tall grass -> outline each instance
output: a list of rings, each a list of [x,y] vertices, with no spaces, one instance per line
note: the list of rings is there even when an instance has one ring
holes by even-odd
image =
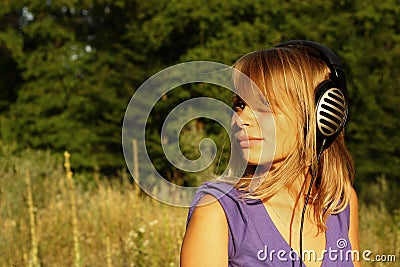
[[[88,177],[74,172],[73,179],[63,167],[62,156],[54,157],[49,152],[27,151],[21,156],[15,157],[12,152],[2,150],[0,157],[0,267],[23,266],[101,266],[179,266],[179,251],[185,228],[187,209],[167,206],[143,194],[138,194],[134,184],[127,174],[122,171],[120,176],[112,179],[98,178],[88,181]],[[400,259],[400,212],[391,213],[382,206],[366,206],[360,203],[360,237],[362,250],[371,250],[373,254],[392,254],[397,256],[397,263],[364,262],[362,266],[398,266]],[[75,199],[75,209],[71,204],[71,192]],[[73,188],[68,182],[73,182]]]
[[[178,266],[180,245],[183,238],[187,209],[171,207],[158,202],[142,194],[136,194],[134,186],[126,174],[116,179],[100,179],[96,182],[83,186],[78,182],[85,179],[74,173],[76,205],[75,212],[71,204],[71,188],[68,184],[68,177],[63,169],[62,159],[55,160],[48,152],[38,152],[28,151],[25,159],[10,156],[1,161],[0,166],[1,183],[0,188],[0,266],[28,266],[35,262],[36,266],[73,266],[78,264],[82,266]],[[32,215],[35,219],[34,224],[37,248],[37,260],[33,260],[32,253],[35,249],[31,241]],[[29,187],[26,184],[25,170],[29,170],[30,176]]]
[[[73,173],[71,170],[70,156],[69,152],[66,151],[64,154],[65,161],[64,164],[68,186],[68,191],[70,198],[71,215],[72,221],[73,245],[74,243],[74,254],[75,258],[74,263],[75,267],[80,267],[81,265],[80,255],[79,242],[79,234],[76,203],[76,192],[74,183],[73,178]]]
[[[30,255],[29,266],[37,267],[40,266],[38,260],[38,245],[36,235],[36,224],[35,219],[34,208],[32,192],[31,188],[30,175],[28,171],[26,173],[27,199],[27,202],[29,210],[29,221],[30,227],[31,247],[31,251]]]

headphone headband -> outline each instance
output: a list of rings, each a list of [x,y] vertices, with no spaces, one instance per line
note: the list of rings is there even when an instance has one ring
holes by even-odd
[[[328,66],[331,70],[330,79],[334,80],[341,88],[344,92],[342,93],[346,93],[346,82],[345,75],[342,64],[338,57],[332,50],[325,46],[319,43],[311,41],[305,40],[291,40],[279,44],[274,47],[296,47],[299,49],[303,49],[312,48],[308,49],[308,53],[312,54],[324,61]]]
[[[339,59],[335,53],[331,50],[325,46],[319,43],[311,41],[305,40],[293,40],[285,42],[284,42],[277,45],[275,46],[278,47],[293,46],[302,47],[308,47],[312,48],[317,52],[319,53],[318,57],[322,59],[330,66],[337,66],[342,67],[342,65]]]

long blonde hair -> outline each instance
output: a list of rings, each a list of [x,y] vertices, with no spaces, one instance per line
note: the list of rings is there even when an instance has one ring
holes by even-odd
[[[241,177],[235,185],[238,189],[248,192],[247,196],[252,198],[269,199],[279,191],[292,184],[300,177],[304,177],[304,171],[310,166],[317,166],[317,154],[315,100],[315,88],[323,81],[329,77],[329,69],[323,61],[309,54],[305,51],[294,47],[284,47],[252,52],[242,57],[234,64],[234,68],[251,79],[257,86],[273,111],[278,110],[284,114],[294,114],[290,119],[294,121],[296,125],[297,137],[296,146],[280,166],[269,171],[260,184],[255,190],[250,190],[251,178]],[[331,214],[338,213],[346,208],[349,202],[354,175],[354,165],[344,142],[344,131],[342,131],[332,144],[322,153],[317,172],[316,189],[313,196],[314,216],[320,230],[326,229],[326,219]],[[238,162],[241,158],[237,156],[240,152],[235,150],[235,145],[232,149],[233,163],[230,167],[230,173],[234,175],[236,166],[242,166],[244,162]],[[234,83],[237,90],[247,90],[244,88],[239,88],[241,75],[234,75]]]

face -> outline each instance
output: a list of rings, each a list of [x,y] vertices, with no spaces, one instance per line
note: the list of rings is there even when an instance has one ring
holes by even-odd
[[[289,154],[294,148],[296,140],[296,128],[287,115],[277,112],[274,113],[267,108],[263,109],[259,108],[251,110],[250,106],[245,104],[239,97],[235,96],[233,100],[233,106],[235,113],[232,118],[232,123],[231,123],[233,134],[238,143],[239,148],[247,162],[251,165],[271,166],[273,168],[280,164]]]

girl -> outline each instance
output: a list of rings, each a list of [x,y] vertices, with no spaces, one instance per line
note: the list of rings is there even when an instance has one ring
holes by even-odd
[[[352,185],[354,174],[353,163],[344,143],[343,127],[347,117],[347,98],[344,72],[335,54],[323,45],[308,41],[289,41],[271,49],[252,52],[239,59],[234,66],[235,71],[233,75],[236,94],[233,100],[234,115],[232,119],[232,156],[229,177],[223,181],[205,183],[198,189],[189,212],[187,227],[181,250],[181,266],[338,266],[359,266],[358,214],[357,197]],[[240,166],[246,165],[246,173],[240,174]],[[245,82],[247,76],[252,83]]]

